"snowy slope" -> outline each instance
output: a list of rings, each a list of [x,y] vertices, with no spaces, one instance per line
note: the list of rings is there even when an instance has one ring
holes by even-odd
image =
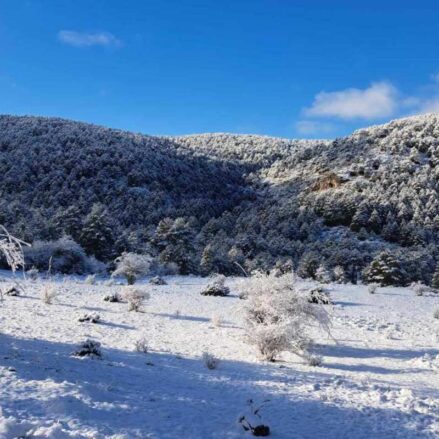
[[[297,357],[287,354],[278,363],[265,363],[258,360],[255,350],[244,342],[242,324],[242,302],[235,293],[225,298],[202,297],[199,293],[206,280],[192,277],[173,277],[167,286],[141,286],[152,293],[142,313],[127,312],[127,304],[103,302],[102,295],[121,290],[119,286],[89,285],[72,278],[56,282],[59,295],[52,306],[40,301],[40,291],[44,282],[25,281],[25,293],[20,297],[6,297],[0,308],[0,438],[34,437],[71,438],[249,438],[236,420],[248,411],[247,400],[252,399],[257,403],[270,399],[262,411],[263,421],[272,428],[272,438],[426,438],[439,436],[439,320],[433,318],[433,310],[439,307],[439,296],[417,297],[410,289],[382,288],[373,296],[363,286],[333,285],[331,295],[336,304],[330,308],[333,320],[332,334],[338,343],[316,333],[324,363],[321,367],[310,367]],[[74,358],[71,354],[86,337],[102,342],[103,359]],[[208,370],[201,359],[204,350],[222,359],[217,370]],[[103,320],[100,324],[79,323],[77,319],[87,312],[98,312]],[[148,340],[149,354],[134,351],[135,341],[143,337]],[[211,316],[221,316],[225,321],[221,327],[213,326]]]

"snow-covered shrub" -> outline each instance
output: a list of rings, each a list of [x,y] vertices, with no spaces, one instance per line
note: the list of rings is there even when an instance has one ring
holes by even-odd
[[[327,290],[321,287],[318,287],[311,289],[308,295],[308,302],[312,304],[328,305],[332,303],[329,294]]]
[[[202,359],[206,367],[210,370],[218,369],[217,368],[220,362],[220,360],[213,355],[207,352],[204,352],[202,355]]]
[[[54,284],[44,284],[41,289],[41,292],[40,296],[43,303],[48,304],[52,304],[54,299],[57,295],[58,293],[56,289]]]
[[[211,322],[214,327],[221,327],[223,325],[224,321],[222,317],[218,315],[213,315],[211,319]]]
[[[423,296],[425,292],[426,293],[431,291],[431,288],[425,285],[421,282],[415,282],[410,285],[410,288],[414,291],[415,295],[419,296]]]
[[[316,366],[321,366],[323,362],[323,358],[319,355],[311,354],[309,354],[305,356],[306,361],[309,366],[318,367]]]
[[[152,277],[149,281],[149,283],[155,285],[159,286],[162,285],[167,285],[167,283],[163,278],[159,276],[154,276],[156,277]]]
[[[208,283],[206,287],[201,291],[201,295],[206,296],[226,296],[230,293],[230,289],[229,288],[225,286],[226,277],[222,275],[220,275],[215,277],[212,281]]]
[[[96,285],[96,275],[94,274],[92,274],[85,277],[84,283],[90,285]]]
[[[100,315],[96,313],[93,313],[89,314],[85,314],[77,320],[80,322],[89,322],[95,324],[96,324],[100,322]]]
[[[149,293],[142,291],[137,288],[133,286],[128,286],[124,288],[122,295],[124,299],[128,302],[128,311],[133,311],[138,312],[145,301],[149,299],[150,297]]]
[[[435,319],[439,319],[439,308],[438,308],[434,310],[433,316]]]
[[[312,342],[308,334],[308,330],[312,325],[317,324],[329,333],[329,317],[323,307],[310,304],[308,300],[308,293],[299,290],[296,286],[296,280],[294,274],[287,274],[280,277],[276,277],[272,275],[259,275],[243,280],[239,287],[240,291],[246,295],[248,299],[245,309],[246,315],[246,333],[248,341],[257,347],[262,357],[266,360],[273,361],[283,351],[290,351],[302,355],[306,353]]]
[[[148,343],[146,338],[144,337],[143,337],[135,341],[135,349],[137,352],[147,354],[148,352]]]
[[[63,237],[55,241],[35,241],[31,247],[25,249],[26,264],[34,267],[40,271],[47,271],[51,264],[51,270],[56,273],[73,274],[80,274],[95,271],[99,268],[102,269],[102,264],[98,266],[95,260],[87,256],[83,248],[70,237]]]
[[[98,358],[102,357],[101,344],[100,342],[89,339],[86,339],[85,341],[80,344],[78,348],[73,354],[74,356],[83,357],[87,356],[94,357],[98,357]]]
[[[111,286],[115,285],[115,283],[114,279],[108,279],[104,281],[103,285],[108,287]]]
[[[15,285],[15,286],[10,287],[4,291],[4,295],[14,297],[21,295],[22,289],[19,285]]]
[[[152,259],[149,255],[145,255],[133,253],[124,253],[116,259],[116,268],[112,274],[112,276],[122,276],[126,278],[128,285],[133,285],[139,277],[144,276],[148,274],[151,268]]]
[[[241,416],[238,421],[242,426],[245,431],[250,431],[253,436],[260,437],[265,437],[270,435],[270,430],[269,426],[262,423],[261,411],[264,405],[270,401],[266,399],[263,403],[258,406],[255,406],[253,400],[251,399],[247,401],[250,410],[248,416]]]
[[[26,275],[31,281],[35,281],[38,279],[39,271],[39,270],[34,267],[32,267],[32,268],[26,271]]]
[[[11,235],[10,235],[6,228],[0,225],[0,255],[6,260],[6,264],[10,267],[13,272],[20,268],[24,268],[25,264],[24,258],[23,247],[29,245]]]
[[[105,295],[103,298],[104,301],[112,303],[116,303],[121,302],[121,298],[119,294],[117,293],[110,293],[112,294]]]
[[[379,286],[380,285],[376,283],[372,283],[368,285],[368,291],[370,294],[374,294],[376,293]]]

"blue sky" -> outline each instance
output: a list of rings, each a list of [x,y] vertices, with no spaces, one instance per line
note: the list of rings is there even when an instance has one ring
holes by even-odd
[[[438,1],[372,0],[362,1],[314,0],[220,0],[189,1],[185,0],[86,0],[2,0],[0,18],[0,113],[57,116],[150,134],[185,134],[205,132],[244,132],[289,137],[334,137],[346,134],[357,128],[387,121],[396,117],[439,110],[439,5]]]

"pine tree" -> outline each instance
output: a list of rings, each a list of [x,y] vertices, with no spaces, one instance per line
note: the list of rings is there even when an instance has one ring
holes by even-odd
[[[317,269],[315,275],[316,280],[321,283],[329,283],[333,280],[331,274],[327,268],[324,264],[321,264]]]
[[[403,285],[405,280],[405,271],[401,268],[399,263],[393,255],[385,251],[376,256],[364,273],[364,279],[369,283],[377,283],[383,286],[388,286],[392,285],[396,286]]]
[[[87,216],[84,221],[83,227],[80,238],[80,243],[87,253],[94,255],[98,260],[107,261],[115,256],[113,248],[114,244],[114,236],[110,218],[106,209],[102,204],[93,204],[91,211]]]
[[[178,265],[181,274],[188,274],[196,271],[194,240],[194,231],[189,221],[184,218],[177,218],[174,220],[166,218],[158,223],[153,242],[160,252],[159,258],[163,262],[167,263],[172,262]]]
[[[201,269],[204,274],[208,274],[212,272],[214,268],[215,256],[213,246],[209,243],[204,249],[202,253],[200,264]]]
[[[346,280],[346,275],[345,271],[343,267],[339,265],[338,264],[335,268],[334,266],[333,274],[335,282],[340,283],[346,283],[347,279]]]
[[[439,264],[438,264],[433,274],[431,285],[434,287],[432,288],[439,288]]]

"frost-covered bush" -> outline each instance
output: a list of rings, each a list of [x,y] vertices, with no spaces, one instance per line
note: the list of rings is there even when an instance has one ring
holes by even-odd
[[[309,353],[305,357],[307,364],[314,367],[321,366],[323,362],[323,358],[319,355],[317,355]]]
[[[224,320],[221,316],[217,315],[213,315],[211,319],[211,324],[215,327],[221,327],[223,325],[224,321]]]
[[[34,267],[32,267],[32,268],[26,271],[26,275],[31,281],[35,281],[38,279],[39,271]]]
[[[80,344],[78,348],[73,354],[74,356],[81,357],[89,356],[90,357],[96,357],[101,358],[102,356],[101,343],[90,339],[86,339],[85,341]]]
[[[415,282],[410,285],[410,288],[414,291],[415,295],[419,296],[423,296],[426,293],[431,292],[431,287],[429,287],[425,285],[421,282]]]
[[[20,296],[22,291],[22,287],[21,286],[17,284],[17,285],[8,288],[4,291],[4,295],[13,297]]]
[[[370,284],[369,284],[367,288],[368,288],[368,292],[371,294],[375,294],[376,293],[379,286],[380,285],[376,283],[372,283]]]
[[[212,281],[208,283],[206,287],[202,290],[200,294],[204,296],[225,296],[229,295],[230,291],[230,289],[229,288],[225,286],[226,277],[222,275],[220,275],[215,277]]]
[[[145,301],[149,300],[150,296],[148,292],[143,291],[133,286],[128,286],[123,289],[122,297],[127,301],[128,305],[128,311],[133,311],[138,312],[144,303]]]
[[[133,285],[137,279],[148,274],[151,268],[152,259],[149,255],[145,255],[133,253],[123,253],[120,257],[116,259],[116,268],[112,274],[112,276],[122,276],[126,278],[128,285]]]
[[[135,349],[137,352],[147,354],[148,352],[148,342],[145,336],[135,341]]]
[[[94,274],[92,274],[85,277],[84,283],[90,285],[96,285],[96,275]]]
[[[166,285],[167,285],[167,283],[163,278],[159,276],[154,276],[156,277],[152,277],[149,281],[150,284],[159,286]]]
[[[238,289],[248,297],[245,308],[246,316],[246,333],[248,341],[257,347],[263,359],[273,361],[283,351],[290,351],[302,355],[306,353],[312,342],[308,334],[310,327],[317,324],[329,333],[329,317],[323,307],[310,304],[308,300],[308,293],[297,289],[295,275],[287,274],[280,277],[276,277],[272,275],[259,275],[243,280]]]
[[[103,298],[104,301],[112,303],[116,303],[121,302],[121,298],[119,294],[117,293],[110,293],[112,294],[105,295]]]
[[[308,302],[312,304],[328,305],[332,303],[331,298],[330,300],[329,292],[325,289],[321,287],[317,287],[310,290],[308,296]]]
[[[0,256],[6,260],[6,263],[13,272],[20,268],[24,268],[25,264],[24,258],[23,247],[29,245],[9,234],[5,227],[0,225]]]
[[[202,354],[202,358],[203,362],[208,369],[211,370],[217,369],[220,362],[220,360],[213,355],[207,352],[205,352]]]
[[[49,305],[53,303],[53,301],[58,294],[57,289],[56,289],[54,284],[50,283],[51,284],[47,283],[43,285],[42,285],[40,297],[41,297],[42,302]]]
[[[103,269],[103,265],[99,263],[94,259],[87,256],[83,248],[70,237],[63,237],[55,241],[35,241],[31,247],[25,249],[26,264],[30,266],[34,267],[40,271],[47,271],[50,267],[52,271],[56,273],[73,274],[82,274],[97,271]]]
[[[87,322],[91,323],[96,324],[100,322],[100,315],[96,313],[93,313],[89,314],[85,314],[77,320],[80,322]]]

